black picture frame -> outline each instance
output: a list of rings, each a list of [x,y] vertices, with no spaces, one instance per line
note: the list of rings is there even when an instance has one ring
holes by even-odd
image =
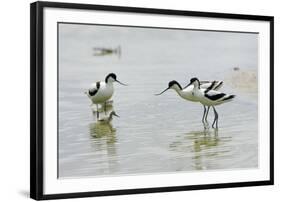
[[[252,186],[269,185],[274,185],[274,17],[268,16],[232,14],[226,13],[203,12],[176,10],[144,8],[114,6],[94,5],[69,3],[47,2],[36,2],[31,4],[30,11],[30,80],[30,95],[30,145],[30,197],[37,200],[54,199],[101,196],[114,195],[133,194],[146,193],[161,192],[182,191],[204,189],[209,189]],[[43,94],[43,26],[44,20],[43,9],[47,7],[68,9],[92,10],[122,12],[139,13],[168,15],[218,18],[247,20],[260,21],[266,21],[270,23],[270,107],[269,105],[270,117],[270,179],[265,181],[256,181],[232,183],[211,184],[167,187],[160,187],[122,190],[102,191],[87,192],[56,194],[46,195],[43,191],[43,144],[43,109],[44,103]]]

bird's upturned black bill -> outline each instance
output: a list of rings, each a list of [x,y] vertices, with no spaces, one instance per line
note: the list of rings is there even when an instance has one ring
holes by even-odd
[[[160,93],[158,94],[154,94],[157,96],[162,94],[166,91],[169,90],[169,87],[167,88]]]
[[[127,86],[128,86],[128,85],[121,82],[116,79],[115,81],[122,85]]]
[[[192,83],[189,83],[188,85],[183,88],[184,89],[190,86]]]
[[[114,116],[119,117],[121,117],[115,113]]]

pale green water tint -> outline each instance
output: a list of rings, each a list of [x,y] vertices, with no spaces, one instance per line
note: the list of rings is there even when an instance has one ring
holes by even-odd
[[[201,121],[203,110],[202,105],[185,101],[171,90],[160,96],[154,95],[167,87],[169,81],[175,79],[185,86],[191,77],[196,76],[203,80],[215,79],[222,80],[232,74],[232,68],[237,65],[246,71],[257,72],[258,60],[258,34],[252,34],[171,30],[75,25],[60,24],[59,29],[59,150],[59,177],[99,176],[127,174],[158,173],[166,172],[247,168],[258,168],[258,95],[256,91],[246,91],[230,84],[237,82],[244,82],[235,77],[234,82],[226,79],[222,91],[237,95],[234,101],[217,107],[219,115],[219,130],[210,129],[205,131]],[[110,72],[116,73],[119,80],[130,85],[126,87],[114,83],[115,90],[113,108],[121,118],[114,117],[112,123],[98,123],[90,108],[90,101],[84,93],[91,83],[103,79]],[[92,47],[117,47],[119,44],[123,50],[120,58],[114,54],[97,57],[93,56]],[[210,125],[213,120],[213,111],[210,110],[209,117]]]

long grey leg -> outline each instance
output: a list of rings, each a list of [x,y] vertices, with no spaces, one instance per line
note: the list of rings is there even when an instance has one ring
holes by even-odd
[[[106,116],[106,101],[104,104],[104,108],[105,114]]]
[[[209,107],[208,105],[207,110],[205,117],[205,122],[209,122],[207,120],[208,112],[209,114],[210,105]]]
[[[218,128],[218,116],[219,118],[218,113],[217,114],[216,127],[217,130]]]
[[[214,127],[215,122],[216,124],[216,128],[218,128],[218,115],[217,111],[216,111],[214,106],[212,106],[213,110],[214,110],[215,116],[212,126],[213,129]]]
[[[96,105],[97,109],[97,119],[99,119],[99,113],[98,108],[98,104]]]
[[[204,109],[204,111],[202,119],[202,123],[205,124],[204,120],[206,111],[206,109],[205,105],[203,105]]]

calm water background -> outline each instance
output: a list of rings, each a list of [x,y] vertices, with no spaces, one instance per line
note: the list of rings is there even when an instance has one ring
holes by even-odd
[[[254,72],[256,78],[258,63],[258,34],[216,32],[152,29],[81,25],[59,24],[59,164],[59,177],[74,177],[168,172],[183,171],[247,168],[254,168],[258,166],[258,96],[256,90],[236,88],[233,84],[243,82],[237,78],[233,80],[229,79],[233,73],[233,67],[238,66],[244,71]],[[167,87],[169,80],[177,80],[183,85],[187,84],[190,78],[195,76],[203,80],[225,80],[222,91],[237,95],[234,101],[217,107],[219,115],[219,130],[205,130],[201,122],[203,108],[200,104],[188,102],[180,98],[172,89],[161,96],[153,96]],[[115,90],[113,108],[121,118],[114,118],[111,124],[98,124],[90,106],[91,102],[84,93],[91,83],[103,79],[110,72],[116,73],[119,80],[130,85],[126,87],[114,83]],[[93,47],[115,48],[120,45],[122,52],[120,57],[115,54],[100,56],[93,56]],[[209,111],[209,122],[213,121],[213,111]]]

